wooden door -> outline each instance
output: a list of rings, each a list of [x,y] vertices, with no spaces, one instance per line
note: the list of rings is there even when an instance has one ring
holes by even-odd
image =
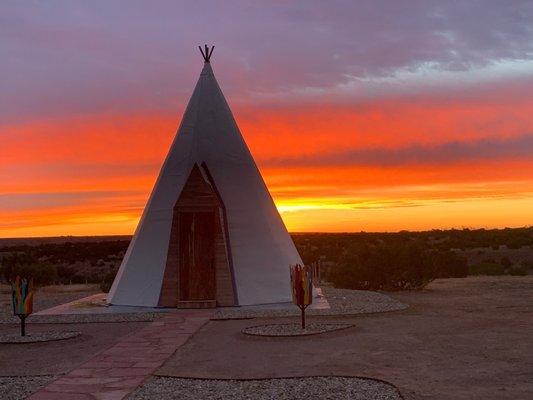
[[[215,247],[214,243],[215,235],[215,211],[206,211],[194,212],[179,212],[179,298],[183,301],[206,300],[212,300],[216,299],[216,280],[214,260],[215,252]]]

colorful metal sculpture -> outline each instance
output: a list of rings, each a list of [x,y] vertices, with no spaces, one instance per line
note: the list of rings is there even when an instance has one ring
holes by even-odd
[[[308,266],[303,266],[299,264],[295,264],[290,266],[292,297],[293,303],[300,308],[301,312],[302,329],[305,329],[305,310],[312,302],[312,269]]]
[[[21,279],[18,275],[12,285],[12,298],[13,314],[21,319],[21,336],[25,336],[25,319],[33,312],[33,280]]]

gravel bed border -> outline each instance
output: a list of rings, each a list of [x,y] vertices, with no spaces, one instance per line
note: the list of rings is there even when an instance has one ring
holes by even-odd
[[[369,400],[403,400],[404,398],[399,389],[391,383],[379,379],[357,376],[299,376],[271,378],[247,379],[211,379],[168,377],[155,375],[127,397],[128,400],[146,400],[150,399],[171,400],[189,400],[201,398],[207,400],[217,400],[225,398],[244,400],[269,400],[273,399],[288,400],[312,399],[317,398],[328,400]]]
[[[340,289],[324,286],[322,291],[330,306],[330,309],[318,309],[308,308],[305,315],[314,316],[331,316],[368,314],[385,312],[398,311],[408,308],[408,306],[388,295],[380,292],[355,290],[344,289]],[[300,316],[301,312],[297,307],[287,304],[286,308],[274,307],[269,309],[267,305],[261,307],[255,306],[229,307],[216,309],[211,320],[246,319],[267,317],[285,317]]]
[[[354,324],[346,323],[310,322],[306,324],[306,329],[302,331],[300,323],[267,324],[257,325],[247,327],[241,330],[241,333],[251,336],[262,337],[295,337],[308,336],[344,330],[355,326]],[[283,327],[289,328],[284,331]]]
[[[4,400],[23,400],[50,382],[59,377],[58,375],[36,375],[32,376],[0,376],[0,398]]]
[[[96,314],[73,314],[51,315],[30,315],[25,322],[28,324],[61,324],[84,323],[105,323],[128,322],[151,322],[164,313],[158,312],[149,312],[147,313],[138,313]],[[20,322],[19,318],[10,316],[0,320],[0,324],[19,324]]]
[[[16,333],[0,334],[0,344],[25,344],[46,342],[63,340],[75,338],[81,335],[81,332],[77,331],[47,331],[41,332],[32,333],[22,336],[18,332]]]

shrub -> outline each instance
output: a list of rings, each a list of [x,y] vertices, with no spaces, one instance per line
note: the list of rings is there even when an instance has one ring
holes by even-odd
[[[372,246],[362,246],[358,250],[347,255],[338,268],[332,270],[327,278],[332,282],[335,287],[352,289],[369,290],[402,290],[421,289],[434,279],[434,268],[429,255],[416,245],[401,245],[397,243],[390,245],[380,244]]]
[[[512,263],[510,259],[506,256],[505,256],[501,258],[500,262],[504,269],[509,269],[512,265]]]
[[[518,276],[524,276],[528,275],[529,269],[526,265],[514,265],[508,270],[509,275]]]
[[[501,264],[490,261],[483,261],[479,263],[471,266],[470,265],[469,272],[470,275],[488,275],[492,276],[497,275],[505,275],[505,269]]]
[[[467,258],[460,255],[453,251],[441,251],[433,250],[428,253],[431,258],[436,278],[455,278],[466,277],[468,274],[468,267]]]
[[[113,282],[116,275],[116,270],[107,273],[102,280],[100,284],[100,288],[104,293],[108,293],[111,288]]]
[[[527,270],[533,270],[533,261],[525,260],[524,259],[521,263],[521,266],[525,268]]]
[[[17,276],[28,279],[33,279],[34,284],[38,286],[42,286],[55,283],[57,279],[57,267],[48,262],[34,262],[32,263],[20,263],[4,266],[2,272],[6,281],[9,282],[13,281]]]

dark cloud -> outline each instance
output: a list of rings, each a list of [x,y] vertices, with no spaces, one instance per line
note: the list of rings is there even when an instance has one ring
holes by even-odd
[[[525,135],[504,140],[498,139],[483,139],[475,141],[455,141],[432,146],[427,146],[416,144],[406,147],[395,149],[378,148],[372,149],[361,149],[328,153],[323,153],[305,156],[266,159],[261,161],[262,166],[290,167],[323,166],[368,166],[391,167],[406,165],[436,165],[451,164],[459,162],[506,159],[526,159],[533,160],[533,135]]]
[[[4,2],[0,10],[0,70],[2,86],[0,92],[0,120],[98,112],[181,108],[189,95],[201,64],[196,44],[216,43],[214,63],[227,93],[235,99],[248,97],[251,93],[268,92],[281,93],[300,87],[331,88],[352,79],[391,76],[399,70],[413,70],[429,64],[436,69],[452,71],[473,69],[502,60],[523,60],[533,58],[533,3],[525,1],[416,1],[408,3],[391,1],[307,1],[303,2],[197,1],[107,1],[90,1]]]

